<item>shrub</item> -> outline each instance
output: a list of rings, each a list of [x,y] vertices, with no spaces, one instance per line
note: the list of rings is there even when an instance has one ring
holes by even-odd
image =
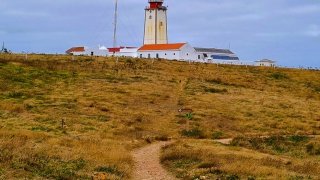
[[[217,164],[213,162],[203,162],[205,163],[200,163],[202,164],[198,165],[198,168],[202,168],[207,169],[212,168],[217,166]]]
[[[160,141],[168,141],[169,139],[170,138],[166,135],[159,135],[161,136],[157,136],[156,135],[155,140]]]
[[[306,145],[306,150],[308,154],[312,154],[314,150],[314,144],[312,143]]]
[[[185,115],[188,120],[192,120],[193,118],[193,114],[192,113],[188,113]]]
[[[124,173],[118,170],[119,169],[115,166],[102,166],[95,168],[95,171],[99,172],[103,172],[114,175],[121,177],[124,177]]]
[[[272,78],[277,80],[288,79],[289,77],[285,74],[280,72],[276,72],[274,73],[273,73],[269,76]]]
[[[226,180],[240,180],[239,176],[237,175],[226,175]]]
[[[86,164],[86,163],[83,159],[79,159],[67,161],[64,161],[59,158],[55,157],[50,157],[43,154],[37,154],[32,156],[25,159],[22,159],[13,163],[13,167],[17,169],[23,169],[26,171],[28,171],[38,175],[44,177],[51,179],[73,179],[78,177],[79,176],[75,173],[78,171],[84,168]]]
[[[198,129],[194,128],[196,129],[187,130],[183,130],[181,133],[183,136],[197,138],[204,138],[204,135],[202,131]]]
[[[307,136],[293,135],[295,136],[291,136],[290,135],[289,140],[295,143],[303,142],[308,140],[309,138]]]
[[[320,146],[318,146],[313,143],[310,143],[306,145],[306,152],[310,155],[320,155]]]
[[[212,133],[212,139],[219,139],[223,136],[223,132],[217,131],[216,131]]]
[[[212,79],[206,80],[206,82],[214,84],[222,84],[223,83],[221,79],[222,78],[215,78],[217,79]]]
[[[10,91],[7,97],[9,98],[18,99],[26,97],[25,96],[25,94],[21,92],[13,91],[11,93]]]
[[[227,91],[227,89],[223,89],[209,88],[205,88],[204,91],[208,93],[226,93]]]

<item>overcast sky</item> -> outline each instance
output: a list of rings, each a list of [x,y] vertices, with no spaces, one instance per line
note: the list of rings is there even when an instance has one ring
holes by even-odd
[[[165,4],[168,8],[169,42],[188,42],[193,46],[223,48],[231,48],[242,60],[251,61],[266,58],[277,60],[281,65],[290,66],[315,66],[320,67],[320,0],[183,0],[165,0]],[[69,47],[82,45],[93,47],[100,45],[112,46],[113,16],[114,0],[0,0],[0,40],[5,42],[7,48],[16,52],[64,53]],[[119,26],[118,45],[138,46],[142,45],[143,35],[144,9],[147,4],[147,0],[119,0]]]

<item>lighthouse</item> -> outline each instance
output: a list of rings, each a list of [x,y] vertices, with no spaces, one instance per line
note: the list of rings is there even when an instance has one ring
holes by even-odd
[[[166,44],[168,43],[167,24],[167,7],[163,6],[163,0],[149,0],[149,4],[150,5],[145,8],[145,16],[144,37],[144,44]]]

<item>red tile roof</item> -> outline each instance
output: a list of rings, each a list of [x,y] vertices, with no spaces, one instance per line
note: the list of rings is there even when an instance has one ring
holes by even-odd
[[[84,52],[85,50],[85,48],[83,47],[73,47],[66,51],[67,55],[68,54],[75,52]]]
[[[119,51],[123,48],[119,47],[115,47],[113,48],[107,48],[110,53],[121,52]]]
[[[113,53],[120,52],[120,50],[125,48],[129,49],[133,49],[137,47],[127,47],[121,46],[119,47],[107,48],[110,53]]]
[[[176,43],[174,44],[151,44],[145,45],[138,49],[140,50],[137,51],[142,51],[163,50],[178,50],[186,44],[187,43]]]

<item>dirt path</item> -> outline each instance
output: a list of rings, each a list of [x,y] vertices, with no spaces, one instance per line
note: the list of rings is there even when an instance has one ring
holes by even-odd
[[[213,141],[216,142],[226,145],[229,145],[233,139],[231,138],[227,139],[218,139]]]
[[[160,155],[161,147],[165,146],[166,145],[171,143],[169,142],[158,142],[160,143],[155,143],[142,148],[137,150],[133,152],[133,155],[135,163],[135,167],[133,175],[133,180],[174,180],[177,178],[175,178],[171,175],[161,166],[160,161]]]

